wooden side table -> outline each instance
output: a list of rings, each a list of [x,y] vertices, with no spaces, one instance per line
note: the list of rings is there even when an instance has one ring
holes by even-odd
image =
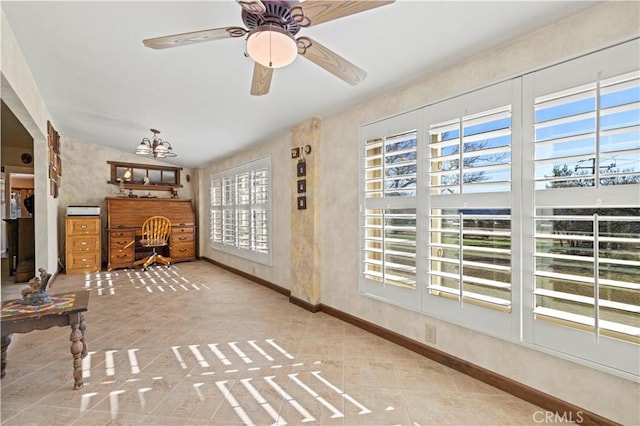
[[[1,370],[0,377],[4,378],[7,359],[7,351],[13,333],[27,333],[34,330],[44,330],[56,326],[71,326],[71,353],[73,357],[73,367],[74,389],[79,389],[83,386],[82,369],[82,360],[87,354],[87,345],[85,339],[86,326],[83,313],[88,310],[89,296],[89,291],[83,290],[75,292],[51,295],[52,303],[47,305],[35,306],[22,304],[22,299],[11,300],[3,303],[1,311]]]

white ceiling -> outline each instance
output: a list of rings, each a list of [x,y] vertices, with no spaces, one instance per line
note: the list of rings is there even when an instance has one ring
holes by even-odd
[[[171,142],[179,157],[166,161],[179,166],[197,167],[287,132],[293,126],[311,117],[326,118],[437,69],[448,66],[597,4],[593,1],[433,1],[399,0],[392,4],[301,30],[298,34],[313,38],[368,72],[368,78],[358,86],[351,86],[302,57],[287,67],[275,70],[269,94],[257,98],[249,94],[254,63],[244,56],[244,39],[227,39],[162,50],[153,50],[143,46],[142,39],[204,29],[243,25],[240,6],[233,0],[192,2],[104,1],[43,2],[1,1],[1,6],[9,21],[60,135],[132,152],[143,137],[151,137],[150,127],[161,130],[161,138]]]

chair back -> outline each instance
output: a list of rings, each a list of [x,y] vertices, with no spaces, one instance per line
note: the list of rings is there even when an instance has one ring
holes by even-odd
[[[139,243],[144,246],[151,247],[164,246],[168,244],[169,236],[171,232],[171,220],[164,216],[152,216],[145,220],[142,226],[142,237]]]

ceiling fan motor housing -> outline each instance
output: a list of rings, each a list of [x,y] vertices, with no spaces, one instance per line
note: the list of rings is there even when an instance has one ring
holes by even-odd
[[[273,25],[283,29],[292,36],[296,35],[299,32],[300,28],[299,24],[293,19],[291,12],[291,7],[289,3],[285,1],[267,1],[263,0],[266,10],[262,15],[250,13],[245,10],[242,11],[242,19],[244,23],[249,30],[266,25]]]

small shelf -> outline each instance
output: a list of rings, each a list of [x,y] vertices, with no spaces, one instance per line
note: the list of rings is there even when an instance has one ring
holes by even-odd
[[[180,177],[181,168],[175,167],[134,163],[107,161],[111,168],[111,178],[107,183],[119,186],[123,182],[125,189],[143,190],[152,191],[169,191],[173,189],[182,187]]]

